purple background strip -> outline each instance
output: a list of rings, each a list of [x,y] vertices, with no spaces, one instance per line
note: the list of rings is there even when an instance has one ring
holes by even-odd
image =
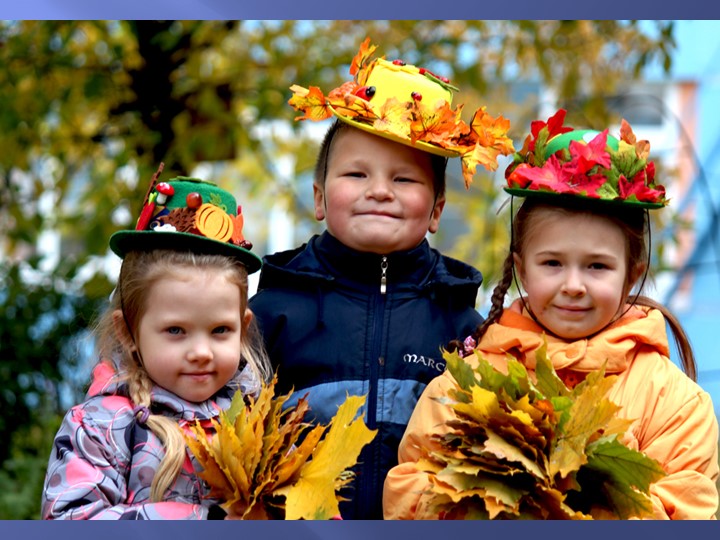
[[[584,2],[580,0],[516,0],[510,3],[494,0],[456,0],[450,3],[432,2],[428,0],[355,0],[347,1],[309,0],[49,0],[3,0],[0,10],[3,19],[256,19],[272,18],[293,19],[354,19],[372,15],[385,19],[409,19],[462,18],[503,19],[508,17],[522,19],[570,19],[599,18],[645,19],[651,17],[658,19],[670,19],[677,17],[692,19],[720,18],[720,3],[706,0],[686,0],[672,3],[668,0],[605,0],[601,2]]]

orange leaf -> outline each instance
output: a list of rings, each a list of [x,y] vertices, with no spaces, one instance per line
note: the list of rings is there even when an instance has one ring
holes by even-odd
[[[327,105],[327,101],[321,90],[317,87],[312,86],[308,89],[302,87],[297,85],[292,85],[289,89],[293,92],[293,96],[288,100],[288,104],[296,110],[304,113],[303,116],[296,117],[295,120],[303,120],[307,119],[317,121],[329,118],[332,114]]]
[[[243,214],[238,214],[233,220],[232,243],[239,245],[244,239],[243,233],[244,219]]]
[[[370,39],[368,36],[362,43],[358,52],[353,59],[350,68],[350,74],[354,76],[365,64],[375,51],[377,47],[376,45],[370,45]]]
[[[413,119],[410,125],[410,132],[413,142],[421,139],[427,142],[437,142],[451,139],[460,136],[465,125],[459,118],[462,109],[462,105],[455,110],[451,109],[449,105],[445,103],[437,107],[429,107],[417,102],[416,101],[412,113]]]

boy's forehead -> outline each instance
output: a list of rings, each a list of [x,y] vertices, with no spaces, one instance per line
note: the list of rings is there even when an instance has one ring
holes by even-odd
[[[428,161],[432,159],[432,155],[420,149],[409,146],[375,134],[363,131],[348,125],[339,129],[334,138],[330,150],[330,157],[334,155],[338,145],[338,141],[342,140],[351,139],[351,143],[342,145],[343,152],[347,154],[353,154],[353,145],[362,141],[369,145],[387,149],[398,155],[411,155],[424,161]],[[363,155],[361,152],[354,152],[354,154]]]

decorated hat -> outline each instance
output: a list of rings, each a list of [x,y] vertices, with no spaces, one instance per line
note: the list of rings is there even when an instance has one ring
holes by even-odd
[[[611,204],[651,209],[665,207],[668,203],[664,186],[655,183],[655,164],[648,160],[650,145],[646,140],[637,141],[630,125],[623,119],[621,123],[619,139],[609,135],[609,131],[579,130],[563,125],[566,111],[560,108],[547,122],[536,121],[531,124],[531,132],[527,137],[521,150],[514,154],[514,160],[505,173],[507,184],[505,191],[516,196],[577,197]]]
[[[377,47],[367,38],[362,44],[350,67],[351,80],[332,90],[326,96],[319,87],[304,88],[294,84],[290,88],[294,94],[288,102],[294,109],[304,114],[295,119],[321,121],[333,116],[357,128],[430,153],[448,157],[461,157],[462,170],[466,188],[471,184],[478,163],[491,171],[497,169],[498,154],[509,155],[514,151],[511,139],[507,135],[509,121],[500,116],[493,118],[482,107],[475,112],[469,126],[461,118],[462,105],[452,109],[453,92],[459,91],[448,79],[423,68],[408,64],[401,60],[386,61],[384,57],[372,59]]]
[[[156,182],[163,167],[162,163],[151,182],[135,229],[119,231],[110,237],[110,246],[114,253],[121,257],[134,250],[167,249],[228,256],[237,259],[247,267],[249,274],[261,269],[261,259],[251,252],[252,244],[243,237],[243,216],[234,196],[212,183],[194,178],[178,177],[166,182]]]

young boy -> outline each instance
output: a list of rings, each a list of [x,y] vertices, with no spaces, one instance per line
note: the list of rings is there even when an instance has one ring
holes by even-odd
[[[482,275],[469,265],[445,256],[430,247],[425,234],[437,232],[445,201],[445,170],[448,156],[462,156],[465,180],[468,185],[478,163],[494,170],[498,153],[511,154],[513,147],[506,135],[508,121],[492,119],[480,109],[470,127],[450,107],[453,86],[428,71],[396,61],[369,60],[375,48],[366,40],[352,63],[351,74],[356,77],[325,97],[318,88],[291,87],[296,94],[289,102],[309,119],[322,120],[334,114],[337,118],[324,137],[315,170],[314,193],[315,217],[327,223],[327,230],[299,248],[266,256],[257,292],[250,303],[264,337],[268,352],[278,375],[278,390],[284,392],[294,389],[298,398],[306,394],[315,419],[326,423],[348,395],[367,395],[365,422],[379,433],[361,454],[352,489],[344,494],[349,500],[340,506],[343,519],[382,519],[382,486],[388,470],[397,463],[398,445],[414,407],[426,384],[445,369],[440,349],[451,340],[468,335],[482,319],[474,306]]]

